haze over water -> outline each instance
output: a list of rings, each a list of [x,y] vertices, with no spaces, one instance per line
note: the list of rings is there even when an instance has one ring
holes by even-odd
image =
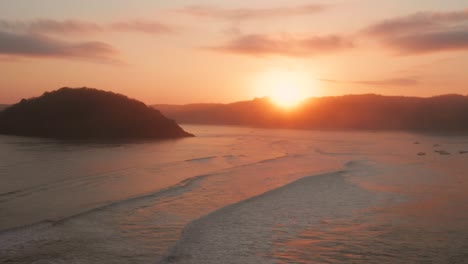
[[[98,144],[66,143],[58,141],[6,136],[0,137],[0,242],[0,262],[13,263],[360,263],[467,263],[468,231],[466,205],[468,201],[466,173],[468,156],[459,152],[468,149],[468,137],[447,137],[406,133],[338,132],[323,132],[187,125],[183,127],[198,137],[177,140]],[[444,150],[452,155],[442,155],[435,150]]]

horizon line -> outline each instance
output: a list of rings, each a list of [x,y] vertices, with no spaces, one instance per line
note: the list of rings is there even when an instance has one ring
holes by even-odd
[[[438,94],[426,96],[400,95],[389,95],[373,93],[348,93],[350,94],[334,95],[312,96],[304,98],[301,102],[304,102],[312,99],[329,98],[334,97],[357,96],[368,96],[370,95],[388,97],[394,97],[417,98],[431,98],[445,96],[460,96],[467,97],[468,94],[452,93]],[[250,99],[238,100],[227,102],[202,102],[180,103],[144,103],[149,106],[162,105],[184,106],[193,105],[210,105],[208,104],[217,105],[226,105],[233,104],[241,102],[246,102],[265,99],[270,99],[271,101],[271,96],[265,96],[261,97],[254,97]],[[66,87],[74,89],[83,88],[89,88],[121,94],[130,98],[143,102],[143,100],[110,90],[106,90],[88,87]],[[14,105],[18,103],[23,99],[30,99],[40,97],[42,94],[40,95],[23,98],[14,103],[0,102],[0,105],[7,106]],[[47,91],[43,93],[50,92],[55,90]]]

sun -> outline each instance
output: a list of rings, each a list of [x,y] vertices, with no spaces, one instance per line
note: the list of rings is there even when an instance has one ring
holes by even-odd
[[[274,87],[271,89],[270,94],[268,97],[270,98],[272,102],[281,107],[286,108],[292,108],[298,105],[304,99],[301,94],[300,90],[298,87],[291,84],[291,85],[280,86]]]
[[[312,85],[309,76],[303,72],[288,70],[269,70],[258,75],[255,83],[256,95],[261,97],[266,96],[276,105],[284,109],[292,109],[298,106],[302,101],[311,96],[311,91]]]

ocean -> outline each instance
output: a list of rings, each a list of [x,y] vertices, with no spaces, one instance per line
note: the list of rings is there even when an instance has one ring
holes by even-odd
[[[337,263],[468,263],[468,137],[395,132],[365,132],[311,131],[212,126],[183,125],[184,130],[194,133],[197,137],[174,140],[122,142],[68,142],[46,139],[0,136],[0,263]]]

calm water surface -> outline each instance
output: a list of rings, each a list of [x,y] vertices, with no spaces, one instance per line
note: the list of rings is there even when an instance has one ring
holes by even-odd
[[[198,137],[176,140],[102,144],[78,142],[70,143],[30,138],[0,136],[0,251],[0,262],[14,263],[308,263],[468,263],[468,207],[468,154],[461,153],[468,148],[468,137],[427,136],[407,133],[323,132],[204,126],[184,126],[185,130],[195,133]],[[437,150],[444,150],[451,155],[441,155]]]

